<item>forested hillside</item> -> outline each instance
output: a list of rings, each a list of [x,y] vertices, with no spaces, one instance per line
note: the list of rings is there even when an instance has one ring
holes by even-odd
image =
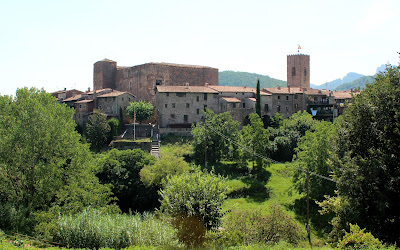
[[[222,71],[220,72],[219,73],[219,85],[224,86],[241,86],[256,87],[257,79],[257,77],[260,81],[260,86],[261,88],[281,86],[286,86],[286,81],[275,79],[270,77],[266,75],[262,75],[254,73],[243,72],[229,71]]]
[[[364,89],[367,82],[371,84],[372,83],[374,82],[374,78],[371,76],[363,76],[351,82],[343,84],[337,87],[335,90],[350,90],[351,88],[355,89],[357,88]]]

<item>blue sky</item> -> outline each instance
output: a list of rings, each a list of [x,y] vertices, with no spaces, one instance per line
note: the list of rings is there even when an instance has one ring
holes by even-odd
[[[223,70],[243,71],[268,75],[286,81],[286,55],[297,53],[297,43],[302,46],[302,53],[309,54],[311,63],[311,83],[320,84],[342,77],[349,72],[372,75],[381,64],[389,63],[397,65],[399,61],[397,53],[400,49],[400,19],[396,11],[400,9],[400,1],[389,0],[375,1],[298,1],[234,0],[224,1],[210,0],[194,1],[154,1],[90,0],[46,1],[0,0],[0,94],[14,94],[16,89],[24,86],[42,88],[50,92],[66,88],[85,90],[93,85],[93,63],[106,58],[117,61],[119,66],[130,66],[151,62],[163,62],[211,66]]]

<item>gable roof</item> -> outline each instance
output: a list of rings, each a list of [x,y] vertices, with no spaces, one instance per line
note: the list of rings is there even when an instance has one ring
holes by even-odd
[[[224,92],[235,93],[239,92],[240,93],[256,93],[256,88],[249,87],[243,86],[225,86],[213,85],[209,85],[209,88],[211,88],[220,92]]]
[[[161,93],[206,93],[217,93],[219,92],[211,88],[204,86],[166,86],[158,85],[157,87],[157,91]]]

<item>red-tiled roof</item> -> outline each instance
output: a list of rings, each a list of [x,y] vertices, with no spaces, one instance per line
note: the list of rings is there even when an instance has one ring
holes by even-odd
[[[176,92],[189,93],[217,93],[219,92],[211,88],[204,86],[162,86],[158,85],[160,86],[157,86],[157,91],[161,93],[166,92],[172,93]]]
[[[241,102],[238,98],[232,97],[223,97],[221,98],[227,102],[236,102],[234,103],[238,102]]]
[[[79,103],[77,104],[82,103],[86,103],[93,102],[93,100],[81,100],[74,103]]]
[[[78,95],[73,96],[69,98],[63,100],[63,102],[75,101],[81,99],[79,98],[83,98],[83,95],[82,94],[78,94]]]
[[[247,98],[250,100],[256,102],[256,98]]]
[[[131,93],[127,92],[123,92],[115,90],[112,90],[114,91],[105,94],[99,95],[98,98],[114,97],[119,96],[124,94],[128,94],[132,96],[133,97],[134,97]]]
[[[220,92],[227,92],[232,93],[236,92],[243,93],[254,93],[256,92],[256,88],[249,87],[243,86],[225,86],[213,85],[209,85],[209,88],[211,88]]]
[[[112,89],[110,88],[106,88],[102,89],[96,90],[96,93],[101,93],[107,91],[112,91]],[[90,91],[85,94],[91,95],[94,94],[94,91]]]
[[[336,99],[351,99],[353,95],[354,95],[354,96],[359,94],[359,92],[345,91],[333,91],[333,95],[335,98]]]

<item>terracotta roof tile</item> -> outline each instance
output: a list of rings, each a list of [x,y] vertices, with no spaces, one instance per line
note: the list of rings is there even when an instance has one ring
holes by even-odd
[[[86,103],[93,102],[93,100],[81,100],[74,103],[79,103],[77,104],[82,103]]]
[[[249,87],[243,86],[225,86],[213,85],[209,85],[209,87],[220,92],[227,92],[232,93],[236,92],[245,93],[256,93],[256,88]]]
[[[335,98],[336,99],[351,99],[353,95],[354,96],[359,94],[359,92],[345,91],[333,91],[333,95]]]
[[[172,93],[176,92],[189,93],[217,93],[219,92],[211,88],[204,86],[159,86],[161,85],[157,86],[157,91],[161,93],[167,92]]]
[[[235,102],[233,103],[241,102],[238,98],[232,97],[223,97],[221,98],[227,102]]]
[[[250,100],[256,102],[256,98],[247,98]]]
[[[131,93],[127,92],[123,92],[115,90],[114,90],[111,92],[107,93],[97,96],[99,98],[114,97],[122,95],[127,93],[128,94],[134,97]]]

